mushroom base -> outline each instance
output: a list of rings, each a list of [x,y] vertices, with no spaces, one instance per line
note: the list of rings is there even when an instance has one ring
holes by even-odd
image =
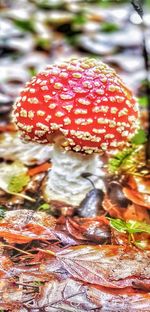
[[[92,188],[91,182],[81,176],[83,173],[87,172],[91,174],[91,178],[96,188],[104,189],[104,185],[102,177],[104,173],[102,169],[103,163],[100,159],[98,155],[85,155],[65,150],[56,145],[55,145],[53,150],[51,159],[52,163],[52,168],[49,172],[47,178],[44,189],[44,197],[49,201],[59,201],[74,206],[78,206],[83,199],[84,199],[86,195]]]

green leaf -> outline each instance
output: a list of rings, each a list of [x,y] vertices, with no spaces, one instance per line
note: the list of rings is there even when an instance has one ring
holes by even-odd
[[[36,44],[38,48],[45,50],[49,50],[50,48],[50,42],[49,38],[46,38],[38,37],[36,41]]]
[[[138,102],[140,106],[145,107],[147,107],[148,103],[147,98],[148,97],[144,96],[140,98],[138,98]]]
[[[38,286],[37,287],[43,286],[45,283],[46,282],[39,281],[35,281],[31,284],[34,286]]]
[[[113,32],[120,30],[119,29],[119,28],[117,24],[113,23],[111,23],[105,22],[101,24],[101,31],[106,32],[110,32],[108,33]]]
[[[109,158],[108,165],[108,169],[111,173],[115,173],[124,163],[131,155],[134,150],[133,148],[129,148],[124,150],[123,150],[119,152],[110,159]]]
[[[83,14],[80,13],[76,15],[73,20],[73,23],[78,25],[82,25],[86,23],[87,19]]]
[[[140,233],[144,232],[150,234],[150,225],[144,222],[137,221],[133,220],[128,220],[130,221],[126,222],[128,232],[131,233]]]
[[[142,249],[146,249],[148,245],[148,244],[147,240],[136,240],[135,242],[134,240],[134,245],[139,248]]]
[[[146,134],[144,130],[140,129],[138,131],[134,136],[131,141],[132,144],[139,145],[144,144],[147,140]]]
[[[126,223],[124,220],[119,219],[107,218],[110,222],[110,226],[118,231],[122,233],[126,233],[127,232],[127,228]]]
[[[13,21],[15,25],[19,28],[24,31],[33,32],[35,32],[35,28],[34,25],[33,20],[25,20],[17,19]]]
[[[0,207],[0,220],[1,220],[5,217],[5,213],[6,213],[5,207],[1,206]]]
[[[36,0],[36,4],[39,8],[44,9],[60,9],[62,6],[62,1],[46,0]]]
[[[38,211],[45,210],[43,211],[47,210],[50,210],[50,205],[47,203],[45,203],[43,204],[38,207]]]
[[[24,186],[26,186],[29,181],[28,170],[21,162],[17,161],[11,164],[0,164],[0,173],[1,171],[0,178],[0,185],[1,189],[8,193],[12,195],[16,195],[24,198],[33,202],[35,202],[35,199],[28,196],[26,194],[20,193],[22,190]]]
[[[30,179],[28,175],[25,173],[19,173],[21,174],[12,176],[9,182],[8,189],[9,192],[14,193],[20,193],[23,189],[28,183]]]
[[[37,72],[36,68],[32,67],[30,68],[28,68],[28,72],[31,77],[36,76]]]
[[[127,233],[131,234],[140,233],[144,232],[150,234],[150,224],[146,224],[148,223],[132,220],[126,221],[119,219],[108,218],[108,219],[110,222],[110,226],[117,230],[118,231],[122,233]]]

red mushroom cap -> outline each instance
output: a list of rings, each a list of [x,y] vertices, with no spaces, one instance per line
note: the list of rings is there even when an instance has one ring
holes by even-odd
[[[68,142],[68,146],[64,147],[66,150],[71,149],[78,152],[90,153],[119,148],[128,145],[129,140],[134,134],[138,127],[138,109],[137,104],[131,92],[117,75],[113,69],[98,60],[85,58],[87,59],[72,59],[66,62],[49,66],[30,81],[21,93],[14,106],[13,115],[18,128],[21,132],[22,137],[27,140],[35,141],[41,143],[48,143],[48,136],[59,130],[64,135]]]

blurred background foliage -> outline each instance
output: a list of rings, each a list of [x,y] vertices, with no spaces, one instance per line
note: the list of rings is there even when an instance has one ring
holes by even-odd
[[[49,63],[53,63],[68,57],[75,56],[80,57],[89,56],[96,57],[114,67],[134,92],[139,99],[139,103],[141,108],[143,125],[146,126],[147,121],[146,113],[147,101],[144,62],[142,54],[142,33],[141,20],[131,5],[130,1],[120,0],[88,0],[86,1],[80,0],[1,0],[0,5],[0,55],[1,59],[0,68],[1,75],[0,82],[0,110],[1,122],[8,120],[11,106],[26,81]],[[148,53],[150,53],[150,0],[144,0],[144,29]]]

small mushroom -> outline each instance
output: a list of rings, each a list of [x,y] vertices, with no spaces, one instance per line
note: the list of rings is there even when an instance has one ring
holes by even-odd
[[[138,109],[137,104],[130,90],[128,89],[117,75],[114,70],[105,64],[95,59],[74,59],[59,64],[51,65],[41,72],[29,82],[27,84],[14,105],[13,112],[14,121],[21,133],[21,137],[28,141],[32,141],[45,144],[54,143],[54,147],[52,155],[52,169],[48,174],[45,189],[45,196],[50,200],[62,201],[77,206],[92,188],[88,181],[82,177],[83,172],[87,172],[91,173],[96,188],[104,189],[104,184],[102,179],[103,169],[102,171],[103,163],[100,159],[99,154],[121,149],[128,145],[129,140],[135,133],[138,127]]]

